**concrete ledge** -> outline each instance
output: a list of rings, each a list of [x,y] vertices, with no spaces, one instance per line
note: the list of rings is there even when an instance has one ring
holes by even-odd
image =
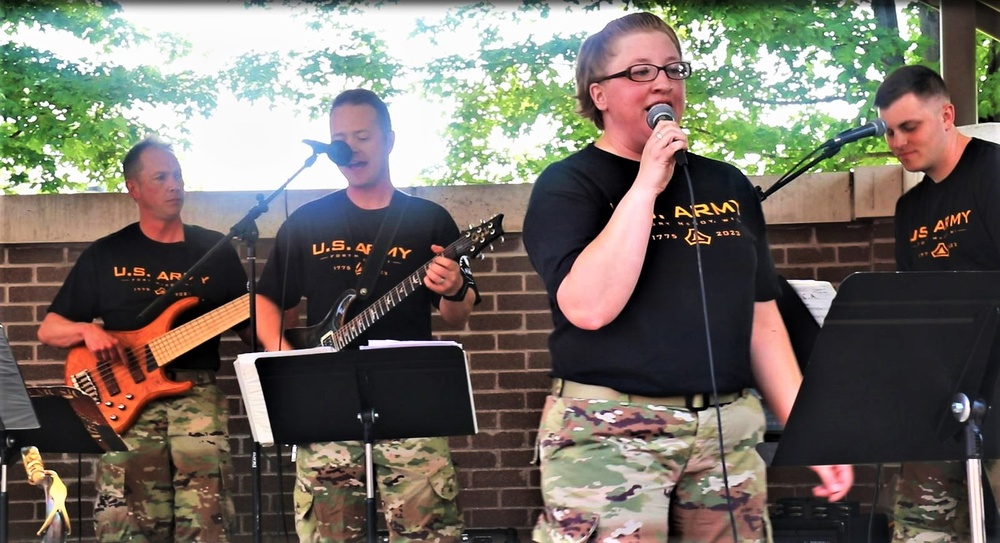
[[[767,221],[772,224],[802,224],[852,221],[856,218],[891,217],[896,199],[902,193],[901,166],[861,168],[855,173],[823,173],[804,175],[773,194],[763,204]],[[0,243],[56,243],[89,242],[137,220],[135,204],[127,194],[109,193],[82,193],[50,195],[0,195]],[[533,185],[529,184],[434,187],[402,187],[402,191],[437,202],[450,210],[461,230],[500,213],[504,214],[504,231],[512,233],[521,232],[525,211]],[[185,221],[226,233],[256,205],[258,193],[238,191],[188,192],[184,213]],[[256,220],[261,238],[272,238],[288,214],[305,203],[329,193],[324,190],[290,190],[270,202],[268,211]],[[774,183],[776,176],[750,177],[754,185],[766,189]]]

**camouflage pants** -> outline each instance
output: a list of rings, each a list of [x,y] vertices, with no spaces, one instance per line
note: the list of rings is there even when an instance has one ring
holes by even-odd
[[[903,463],[898,477],[893,513],[894,519],[893,542],[911,541],[923,543],[954,543],[971,540],[969,520],[968,493],[966,481],[966,464],[962,462],[934,462],[930,463]],[[1000,495],[1000,461],[985,460],[982,467],[988,478],[995,497]]]
[[[459,541],[464,527],[462,516],[457,503],[458,483],[446,439],[431,438],[376,442],[373,448],[373,458],[377,487],[392,542],[424,541],[446,543]],[[336,543],[365,541],[366,500],[364,447],[362,442],[314,443],[299,447],[296,468],[296,482],[294,493],[296,530],[301,543]]]
[[[228,416],[225,397],[214,383],[196,387],[184,395],[155,400],[148,404],[133,426],[122,436],[130,451],[102,454],[96,473],[97,498],[94,515],[98,542],[225,542],[234,527],[235,513],[232,500],[231,459],[227,431]]]
[[[537,436],[541,463],[541,489],[546,506],[533,532],[533,541],[559,543],[597,541],[603,543],[732,541],[732,529],[723,482],[716,413],[714,409],[699,411],[598,400],[587,400],[548,396]],[[769,541],[770,531],[766,508],[766,466],[754,448],[763,438],[765,420],[760,400],[749,394],[721,408],[726,466],[739,541]]]

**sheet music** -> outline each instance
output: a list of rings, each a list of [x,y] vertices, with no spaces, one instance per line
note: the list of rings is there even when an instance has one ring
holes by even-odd
[[[416,347],[456,346],[462,349],[462,345],[454,341],[440,340],[402,340],[380,339],[369,340],[368,345],[360,346],[360,350],[387,348]]]
[[[826,316],[836,295],[836,291],[830,282],[825,281],[807,280],[788,280],[789,285],[794,289],[799,296],[818,324],[822,327]]]
[[[234,367],[246,409],[254,441],[266,446],[274,445],[273,434],[256,367],[256,361],[260,358],[278,357],[302,354],[327,353],[336,351],[333,347],[323,346],[313,348],[290,351],[259,352],[245,353],[238,355],[234,363]]]

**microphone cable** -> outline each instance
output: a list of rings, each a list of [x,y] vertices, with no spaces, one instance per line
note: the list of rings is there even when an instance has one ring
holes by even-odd
[[[693,184],[688,166],[686,149],[675,152],[675,164],[681,166],[688,188],[692,219],[692,227],[697,266],[703,318],[706,338],[706,344],[713,403],[715,410],[720,458],[727,509],[734,542],[739,541],[728,477],[721,411],[718,401],[718,391],[714,361],[714,352],[708,313],[707,294],[701,250],[700,235]],[[674,122],[676,118],[672,105],[666,103],[654,104],[648,111],[646,118],[647,125],[655,131],[658,123],[663,120]]]
[[[718,442],[720,450],[720,458],[727,509],[734,542],[739,541],[734,513],[726,463],[725,443],[723,432],[721,409],[718,403],[718,392],[714,362],[714,353],[711,334],[711,328],[708,315],[707,292],[701,250],[701,245],[698,241],[700,237],[693,185],[687,162],[685,157],[678,157],[683,159],[683,163],[679,160],[675,159],[682,167],[689,193],[689,199],[692,211],[692,228],[694,235],[699,284],[705,333],[713,402],[715,411],[718,433]]]

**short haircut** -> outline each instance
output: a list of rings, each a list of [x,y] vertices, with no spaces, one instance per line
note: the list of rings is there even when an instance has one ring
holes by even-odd
[[[876,92],[874,103],[877,108],[882,109],[887,108],[904,95],[912,93],[922,100],[939,97],[950,101],[950,97],[945,82],[937,72],[925,66],[917,65],[913,65],[900,68],[890,74],[879,86]]]
[[[157,148],[173,154],[174,152],[171,145],[161,140],[154,136],[149,136],[144,139],[132,147],[126,154],[122,162],[123,175],[126,180],[135,179],[141,169],[140,158],[142,153],[149,148]]]
[[[661,32],[667,35],[673,42],[680,54],[682,50],[676,32],[659,17],[646,11],[630,14],[609,22],[601,31],[588,37],[581,46],[577,60],[576,77],[578,112],[583,117],[592,120],[599,130],[604,128],[603,115],[597,108],[590,96],[589,88],[592,83],[605,75],[606,65],[610,56],[614,53],[612,49],[616,41],[623,36],[643,32]]]
[[[354,105],[367,105],[371,107],[375,110],[378,123],[383,133],[383,137],[388,137],[392,130],[391,121],[387,106],[383,100],[372,91],[365,89],[353,89],[342,92],[334,98],[330,108],[330,115],[338,107],[349,104]]]

